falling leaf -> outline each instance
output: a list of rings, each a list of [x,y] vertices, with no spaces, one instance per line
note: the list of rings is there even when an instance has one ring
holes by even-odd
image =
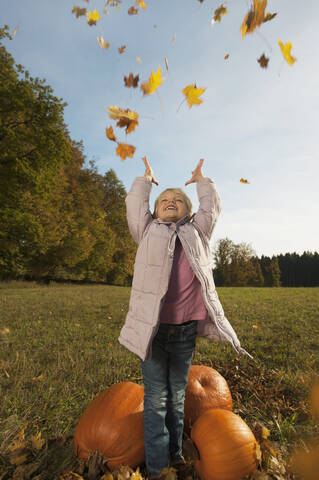
[[[136,0],[136,3],[140,8],[145,9],[146,9],[146,5],[144,0]]]
[[[269,58],[267,58],[263,53],[257,61],[259,62],[259,63],[262,69],[263,68],[267,68],[269,60]]]
[[[118,143],[118,146],[116,150],[116,154],[121,157],[122,161],[123,160],[127,157],[133,158],[133,155],[136,149],[134,146],[122,143]]]
[[[248,184],[249,183],[247,179],[245,179],[241,178],[240,181],[242,183]]]
[[[97,22],[99,18],[101,18],[97,10],[95,8],[94,12],[89,11],[87,15],[87,21],[90,26],[95,25],[96,25]]]
[[[130,120],[126,118],[120,118],[116,124],[116,125],[121,128],[126,128],[126,134],[130,133],[136,129],[134,128],[138,125],[138,121],[136,120]]]
[[[211,23],[220,22],[221,20],[221,16],[227,14],[227,9],[223,2],[214,12]]]
[[[197,89],[196,84],[192,84],[187,86],[182,90],[182,92],[185,96],[188,104],[190,108],[194,105],[198,105],[202,103],[204,101],[203,100],[199,98],[197,98],[205,92],[206,88],[198,88]]]
[[[105,4],[106,8],[108,6],[112,7],[116,7],[118,8],[122,2],[122,0],[107,0]]]
[[[169,70],[167,57],[165,55],[165,62],[166,70],[168,71]]]
[[[240,29],[242,33],[242,39],[246,34],[251,33],[255,30],[255,28],[260,26],[263,21],[265,17],[265,9],[267,5],[267,0],[253,0],[253,4],[251,8],[246,15]]]
[[[115,136],[113,131],[113,127],[111,126],[108,128],[106,128],[106,134],[107,138],[108,138],[113,141],[117,142],[117,140]]]
[[[40,450],[45,443],[46,441],[45,439],[41,438],[41,432],[40,432],[36,435],[31,435],[31,443],[33,448],[37,450]]]
[[[97,39],[98,43],[101,48],[105,49],[109,49],[110,45],[110,43],[104,41],[104,39],[102,35],[100,38],[98,36]]]
[[[138,113],[127,109],[126,110],[120,109],[116,106],[110,106],[107,110],[111,119],[116,120],[123,118],[126,118],[130,120],[138,120]]]
[[[264,23],[268,21],[272,21],[271,20],[276,17],[277,13],[267,13],[264,18],[263,20],[263,24]]]
[[[132,72],[131,72],[128,77],[124,76],[124,80],[126,88],[127,87],[131,87],[136,88],[138,85],[139,79],[139,75],[137,75],[134,77]]]
[[[278,43],[279,45],[283,56],[286,61],[287,61],[289,65],[293,65],[293,64],[296,60],[296,58],[291,56],[290,52],[292,47],[292,43],[290,42],[285,43],[287,44],[283,44],[279,38]]]
[[[157,72],[155,73],[152,71],[148,81],[143,83],[141,86],[144,95],[153,94],[156,89],[161,85],[164,79],[161,75],[161,69],[159,65]]]
[[[122,46],[118,48],[118,51],[121,55],[125,50],[126,46],[124,45],[122,45]]]
[[[77,18],[81,18],[79,17],[84,16],[88,13],[87,12],[86,8],[81,8],[77,6],[74,6],[72,9],[72,13],[75,13],[76,17]]]
[[[137,56],[136,59],[138,63],[141,63],[141,57],[139,56]]]
[[[224,57],[225,61],[226,60],[229,58],[229,54],[226,54]]]
[[[17,25],[14,30],[13,33],[14,37],[15,36],[17,32],[19,27],[17,26],[19,25]]]
[[[131,15],[137,15],[138,13],[138,8],[137,8],[133,6],[131,6],[128,10],[128,14]]]

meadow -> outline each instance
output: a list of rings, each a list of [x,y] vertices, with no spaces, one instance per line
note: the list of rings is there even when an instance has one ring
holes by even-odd
[[[117,339],[128,308],[130,288],[116,286],[60,284],[40,285],[33,282],[2,282],[0,286],[0,480],[10,479],[15,466],[10,463],[8,448],[17,434],[25,427],[25,437],[41,433],[46,445],[33,457],[39,464],[36,480],[58,478],[62,471],[76,469],[77,462],[72,449],[72,438],[78,420],[90,401],[100,392],[114,383],[125,381],[142,382],[139,359],[118,343]],[[227,379],[234,402],[234,409],[251,427],[257,422],[269,429],[271,443],[287,459],[294,446],[319,434],[319,429],[309,413],[309,393],[312,383],[319,373],[319,288],[218,288],[217,290],[227,317],[233,326],[243,346],[254,358],[238,355],[228,343],[198,339],[194,363],[212,366]]]

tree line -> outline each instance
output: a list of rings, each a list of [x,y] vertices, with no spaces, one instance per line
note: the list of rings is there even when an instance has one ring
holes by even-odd
[[[5,26],[0,31],[0,267],[0,280],[21,279],[48,282],[52,280],[63,281],[103,282],[108,284],[131,285],[136,251],[137,247],[130,235],[126,221],[125,188],[112,169],[103,175],[99,174],[93,161],[87,163],[83,151],[83,143],[72,140],[64,120],[65,103],[54,95],[53,89],[43,80],[34,77],[21,65],[17,65],[2,43],[2,38],[11,38]],[[258,258],[248,244],[237,245],[227,238],[219,240],[214,251],[214,276],[217,286],[319,286],[319,266],[318,253],[305,252],[300,257],[297,253]]]

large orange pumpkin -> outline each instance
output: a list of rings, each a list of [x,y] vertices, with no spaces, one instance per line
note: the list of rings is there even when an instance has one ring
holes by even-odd
[[[80,458],[88,459],[95,450],[99,451],[109,468],[113,469],[125,464],[133,468],[144,462],[143,402],[144,394],[144,387],[131,382],[123,382],[111,386],[102,392],[90,403],[77,424],[74,437],[74,453]]]
[[[191,427],[200,415],[206,411],[213,408],[220,408],[232,411],[232,397],[227,382],[224,377],[212,368],[202,365],[192,365],[189,372],[187,388],[186,389],[184,411],[184,420],[185,430],[189,431]]]
[[[202,480],[241,480],[244,476],[253,472],[256,468],[258,463],[257,456],[258,445],[254,435],[247,424],[237,415],[230,411],[222,409],[211,409],[202,414],[197,420],[194,425],[191,432],[191,438],[199,451],[200,459],[194,461],[195,468]]]

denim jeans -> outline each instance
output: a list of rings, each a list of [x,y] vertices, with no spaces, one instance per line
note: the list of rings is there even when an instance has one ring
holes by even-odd
[[[184,421],[184,410],[185,390],[187,385],[188,375],[195,348],[197,329],[197,320],[178,325],[161,323],[152,344],[152,360],[141,361],[144,387],[144,442],[146,462],[146,466],[149,474],[157,475],[164,468],[169,466],[169,462],[182,456],[182,444]]]

